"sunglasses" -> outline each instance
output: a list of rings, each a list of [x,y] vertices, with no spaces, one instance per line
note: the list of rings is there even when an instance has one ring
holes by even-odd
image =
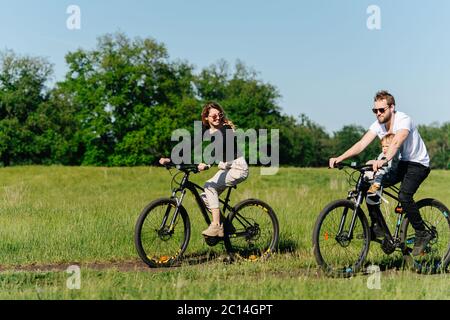
[[[374,114],[378,114],[379,111],[382,114],[390,107],[388,106],[384,108],[373,108],[372,111]]]
[[[220,114],[216,114],[208,116],[211,118],[214,119],[218,118],[221,119],[223,118],[223,114],[221,112]]]

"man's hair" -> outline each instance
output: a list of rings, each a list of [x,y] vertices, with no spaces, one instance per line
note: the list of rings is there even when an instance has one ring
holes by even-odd
[[[396,134],[390,133],[389,133],[384,136],[383,137],[381,140],[381,144],[385,143],[390,144],[391,144],[392,141],[395,135]]]
[[[386,99],[387,103],[388,106],[395,105],[395,99],[388,91],[384,90],[377,92],[374,98],[374,102]]]

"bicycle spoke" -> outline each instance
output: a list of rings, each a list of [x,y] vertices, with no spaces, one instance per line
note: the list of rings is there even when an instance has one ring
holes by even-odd
[[[427,202],[423,202],[420,208],[420,213],[427,229],[435,234],[435,238],[431,240],[427,247],[422,255],[413,258],[415,268],[420,272],[434,272],[443,267],[442,263],[444,263],[450,247],[450,224],[446,216],[442,212],[440,208],[434,205],[428,199]],[[408,223],[405,238],[406,244],[411,250],[414,245],[415,232],[411,225]]]
[[[241,205],[236,210],[231,216],[231,223],[234,229],[229,236],[229,242],[227,250],[232,252],[245,259],[252,260],[256,260],[263,256],[267,255],[274,250],[278,241],[278,224],[272,220],[273,212],[264,204],[258,200],[249,200]]]
[[[323,215],[319,230],[316,230],[315,240],[318,247],[315,254],[320,256],[318,261],[327,272],[338,273],[346,273],[355,271],[357,269],[365,255],[368,247],[368,240],[365,236],[364,230],[359,215],[352,231],[354,236],[350,237],[350,229],[352,218],[355,210],[347,206],[354,206],[351,203],[344,201],[342,205],[337,205],[325,213]],[[344,221],[342,220],[345,212],[347,213]],[[341,234],[338,230],[342,227]]]
[[[151,266],[155,266],[169,264],[173,263],[184,250],[188,240],[188,236],[186,233],[186,217],[179,213],[176,220],[173,225],[170,224],[176,211],[175,204],[167,200],[162,200],[146,208],[138,221],[137,228],[137,235],[136,244],[139,254],[144,261]],[[180,220],[184,223],[179,224]]]

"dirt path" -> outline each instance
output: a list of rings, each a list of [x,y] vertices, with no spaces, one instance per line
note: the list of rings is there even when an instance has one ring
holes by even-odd
[[[179,269],[179,267],[161,268],[150,268],[138,258],[133,260],[121,261],[82,262],[60,263],[26,264],[28,265],[0,265],[0,273],[7,272],[65,272],[69,267],[74,265],[78,266],[83,270],[97,270],[101,271],[110,270],[114,270],[122,272],[167,272]],[[184,257],[182,264],[184,266],[197,267],[210,262],[216,262],[220,261],[226,263],[226,255],[204,254],[192,254]],[[315,267],[311,268],[277,271],[271,272],[281,277],[294,277],[303,276],[317,278],[328,277]],[[386,274],[395,274],[400,267],[400,262],[397,262],[398,265],[391,265],[390,267],[382,266],[380,271]]]
[[[178,267],[164,268],[150,268],[138,258],[134,260],[122,261],[81,262],[55,263],[50,263],[19,265],[0,265],[0,272],[53,272],[66,271],[68,267],[74,265],[78,266],[82,269],[97,270],[115,270],[123,272],[134,272],[138,271],[149,272],[164,272],[175,269]],[[183,263],[191,266],[204,264],[205,263],[215,261],[223,261],[225,255],[205,254],[193,254],[184,256]]]
[[[79,263],[75,262],[71,263],[40,264],[21,265],[13,266],[8,266],[0,265],[0,272],[53,272],[66,271],[68,267],[74,265],[78,266],[82,269],[99,270],[115,270],[125,272],[144,271],[153,272],[164,271],[168,269],[152,269],[148,267],[142,262],[138,260],[134,261],[103,262]]]

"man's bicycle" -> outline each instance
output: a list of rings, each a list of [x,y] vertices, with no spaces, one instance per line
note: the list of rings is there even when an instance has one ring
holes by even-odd
[[[182,203],[188,189],[192,193],[207,225],[211,223],[208,211],[199,193],[205,190],[189,180],[190,175],[199,172],[196,165],[175,165],[170,163],[164,166],[168,169],[175,168],[180,171],[172,178],[172,197],[157,199],[146,206],[138,218],[135,228],[135,246],[140,257],[149,267],[167,267],[172,266],[179,262],[188,246],[191,233],[190,221],[188,212]],[[279,238],[279,226],[277,218],[272,208],[263,201],[256,199],[246,199],[232,207],[230,203],[231,190],[237,186],[228,188],[225,199],[219,199],[223,206],[221,210],[221,217],[224,227],[224,238],[206,237],[205,241],[210,246],[214,246],[222,240],[231,258],[237,257],[253,261],[267,257],[276,250]]]
[[[369,251],[369,246],[371,241],[379,242],[384,253],[391,254],[398,250],[402,253],[404,261],[418,271],[423,272],[447,271],[450,261],[450,226],[449,209],[438,200],[429,198],[421,200],[417,202],[421,215],[425,223],[426,228],[433,236],[423,255],[414,258],[411,254],[415,239],[415,230],[411,227],[403,209],[398,204],[394,211],[397,216],[396,226],[393,234],[391,233],[383,215],[378,215],[377,219],[385,233],[383,239],[372,238],[367,218],[363,211],[362,206],[370,186],[370,180],[364,173],[372,170],[372,165],[357,165],[356,163],[346,164],[341,163],[336,166],[340,169],[347,168],[353,169],[349,175],[349,184],[356,185],[354,189],[349,191],[347,199],[337,200],[328,204],[319,215],[316,221],[313,236],[314,255],[319,266],[329,275],[344,276],[349,276],[361,270]],[[399,203],[398,195],[399,189],[394,185],[383,190],[383,195],[393,199]]]

